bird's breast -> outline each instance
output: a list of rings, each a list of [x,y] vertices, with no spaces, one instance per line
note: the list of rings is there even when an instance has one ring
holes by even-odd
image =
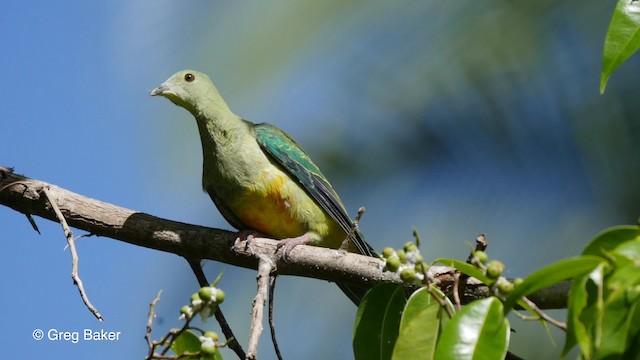
[[[273,164],[256,144],[247,142],[242,149],[238,149],[234,152],[217,153],[215,157],[205,158],[203,178],[203,187],[214,189],[219,205],[225,208],[246,227],[260,232],[273,238],[279,239],[295,237],[311,232],[317,235],[318,245],[334,247],[335,239],[343,238],[344,234],[335,221],[317,204],[297,181],[279,167]],[[326,237],[331,238],[330,244],[325,244]]]

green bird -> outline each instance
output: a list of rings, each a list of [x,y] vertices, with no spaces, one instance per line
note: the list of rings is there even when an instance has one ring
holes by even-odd
[[[341,200],[326,178],[310,158],[288,134],[274,126],[266,123],[254,124],[234,114],[229,108],[207,75],[193,70],[183,70],[175,74],[151,92],[151,96],[161,95],[188,111],[195,117],[202,144],[203,156],[203,168],[202,185],[226,220],[243,235],[252,230],[279,240],[286,258],[293,247],[302,244],[332,248],[339,248],[348,235],[352,233],[349,251],[375,257],[372,247],[365,242],[359,230],[351,231],[353,224]],[[356,289],[338,284],[354,303],[358,304],[366,289]]]

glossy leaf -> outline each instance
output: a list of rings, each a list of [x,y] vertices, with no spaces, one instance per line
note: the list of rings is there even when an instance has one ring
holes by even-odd
[[[401,317],[406,300],[403,286],[398,284],[383,284],[374,287],[365,295],[357,311],[354,328],[353,341],[354,359],[390,360],[398,334]]]
[[[485,283],[489,283],[493,282],[484,274],[484,271],[475,266],[470,264],[466,262],[453,259],[440,258],[433,261],[433,263],[437,263],[454,268],[464,274],[477,279]]]
[[[412,294],[408,300],[402,315],[399,335],[393,351],[392,360],[416,359],[416,354],[420,354],[419,358],[426,360],[434,359],[436,346],[441,324],[442,308],[429,292],[427,288],[422,288]]]
[[[569,279],[582,275],[591,271],[604,261],[602,258],[593,256],[580,256],[566,259],[556,262],[534,272],[525,278],[523,282],[515,287],[513,291],[508,295],[505,301],[505,312],[510,311],[518,300],[522,297],[560,282]]]
[[[604,310],[602,326],[602,340],[599,345],[598,354],[601,358],[605,358],[616,355],[621,356],[626,351],[627,345],[630,335],[630,331],[632,315],[639,303],[627,304],[624,297],[616,297],[607,301]]]
[[[628,0],[619,0],[614,12],[606,37],[604,46],[601,75],[600,92],[603,93],[609,78],[614,70],[640,48],[640,2]]]
[[[495,296],[484,299],[476,300],[463,307],[449,322],[443,331],[437,346],[436,359],[457,359],[461,360],[472,359],[478,360],[504,359],[508,348],[510,333],[509,321],[504,316],[502,303]]]
[[[582,255],[590,255],[608,258],[608,253],[610,253],[621,244],[628,241],[640,241],[640,227],[626,225],[624,226],[618,226],[607,229],[597,235],[585,248],[582,253]]]
[[[580,317],[588,303],[588,299],[587,284],[589,280],[589,276],[583,276],[573,279],[571,286],[570,295],[568,301],[567,330],[564,348],[562,354],[563,358],[576,344],[580,343],[582,347],[586,347],[590,348],[591,339],[587,327]],[[602,270],[603,264],[599,268]]]
[[[177,355],[187,353],[195,353],[200,351],[201,344],[198,336],[192,332],[187,330],[178,336],[172,345],[171,350]]]

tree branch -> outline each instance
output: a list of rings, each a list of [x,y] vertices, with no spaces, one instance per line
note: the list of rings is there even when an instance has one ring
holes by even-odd
[[[164,219],[89,198],[42,181],[28,178],[14,173],[10,168],[0,167],[0,203],[26,215],[35,215],[57,222],[56,214],[38,190],[46,186],[50,195],[56,198],[58,207],[69,225],[75,228],[87,231],[94,235],[108,237],[135,245],[172,253],[188,259],[208,259],[246,268],[257,269],[260,254],[268,254],[273,257],[277,250],[277,241],[271,239],[253,238],[250,251],[244,241],[237,241],[237,234],[233,232],[188,224]],[[330,249],[301,245],[292,249],[288,263],[279,256],[274,257],[277,274],[302,276],[353,285],[371,286],[381,283],[402,283],[398,275],[381,271],[383,264],[380,259]],[[566,307],[568,286],[556,286],[551,297],[541,291],[542,296],[528,296],[542,309]],[[453,269],[442,266],[432,266],[428,270],[443,288],[454,284]],[[487,288],[470,278],[463,295],[463,303],[469,296],[477,298],[486,296]]]

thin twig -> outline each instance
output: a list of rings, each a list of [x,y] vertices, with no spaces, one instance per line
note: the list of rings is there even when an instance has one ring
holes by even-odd
[[[477,236],[476,241],[476,245],[474,251],[470,253],[468,259],[467,258],[467,263],[471,264],[473,257],[475,251],[485,251],[488,246],[488,241],[485,234],[482,233]]]
[[[427,290],[432,297],[434,299],[438,302],[440,306],[444,309],[447,314],[449,318],[453,318],[454,314],[453,309],[448,306],[447,305],[446,301],[440,298],[440,296],[433,290],[432,286],[427,286]]]
[[[461,273],[459,272],[455,272],[454,274],[454,278],[453,295],[457,310],[460,311],[462,307],[460,298],[459,293],[459,289]]]
[[[233,351],[234,351],[239,358],[242,359],[246,358],[246,354],[244,350],[233,333],[233,332],[226,319],[219,305],[215,309],[214,315],[221,328],[226,340],[227,346]]]
[[[166,354],[176,340],[183,333],[189,329],[191,320],[195,317],[196,313],[185,317],[185,323],[181,329],[171,329],[160,341],[151,343],[148,355],[144,360],[159,359],[174,359],[197,358],[201,357],[199,353],[184,353],[177,355],[166,355]],[[164,346],[160,354],[156,353],[155,349],[162,346]],[[155,307],[155,302],[160,298],[156,298],[151,304]],[[147,328],[147,332],[150,336],[149,328]],[[150,321],[152,318],[150,314]]]
[[[246,355],[242,347],[239,343],[220,308],[219,304],[215,310],[214,315],[219,324],[227,342],[228,347],[241,359],[245,359]],[[201,260],[186,259],[188,262],[197,279],[200,286],[203,287],[209,286],[208,282],[200,264],[201,264]]]
[[[145,338],[149,347],[148,358],[152,356],[155,351],[155,347],[151,339],[151,334],[153,326],[153,320],[155,317],[155,307],[159,300],[162,292],[162,290],[160,290],[154,300],[150,303],[149,307],[148,320]]]
[[[269,297],[268,308],[268,316],[272,342],[274,346],[274,350],[278,359],[282,360],[282,355],[280,351],[275,332],[275,326],[273,316],[273,305],[275,293],[275,288],[277,275],[270,275]]]
[[[340,246],[339,250],[344,251],[348,251],[349,246],[352,238],[354,234],[358,227],[358,224],[365,211],[365,207],[360,207],[353,222],[352,221],[351,227],[347,236]]]
[[[462,274],[456,271],[454,275],[455,284],[454,285],[454,293],[456,305],[459,311],[461,308],[461,303],[459,295],[461,293],[464,295],[466,291],[467,283],[469,276],[463,273]],[[488,246],[488,241],[484,233],[480,233],[476,238],[476,242],[475,249],[469,255],[466,261],[469,264],[476,266],[479,266],[473,263],[475,251],[485,251]],[[484,265],[480,265],[481,267]]]
[[[31,215],[32,214],[25,214],[25,215],[27,218],[33,229],[40,235],[41,235],[41,233],[35,221]]]
[[[17,180],[19,181],[14,181],[7,184],[1,187],[0,188],[0,192],[14,185],[18,185],[21,184],[25,187],[25,191],[29,189],[29,187],[27,183],[28,180]],[[39,234],[41,234],[41,233],[35,221],[31,215],[32,214],[26,213],[24,214],[27,218],[33,229]],[[8,171],[0,170],[2,177],[3,179]],[[13,170],[11,167],[8,172],[12,174]]]
[[[567,325],[564,323],[554,319],[541,310],[537,305],[526,297],[522,297],[522,299],[539,317],[557,327],[565,331],[567,330]]]
[[[56,202],[49,193],[47,185],[42,188],[42,192],[46,197],[56,215],[58,220],[62,227],[72,256],[72,278],[80,293],[82,299],[86,306],[99,321],[104,321],[104,319],[97,309],[92,305],[87,295],[82,282],[78,274],[78,264],[79,260],[72,231],[70,229]]]
[[[274,263],[268,256],[260,255],[259,259],[257,280],[258,290],[253,302],[251,317],[252,318],[246,359],[253,360],[257,359],[257,354],[259,339],[263,329],[262,323],[264,306],[266,302],[269,282],[270,273],[274,267]]]

